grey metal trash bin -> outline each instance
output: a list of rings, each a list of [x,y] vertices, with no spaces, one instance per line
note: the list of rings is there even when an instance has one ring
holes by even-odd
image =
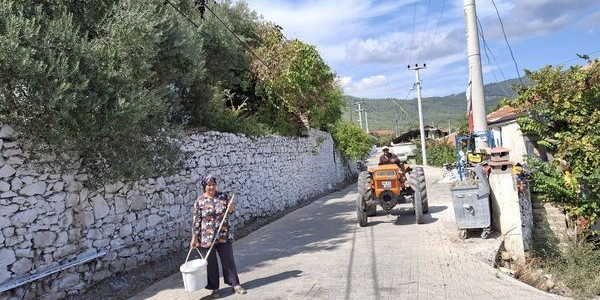
[[[476,165],[475,172],[477,179],[473,180],[468,180],[459,182],[451,187],[452,196],[456,222],[459,232],[459,238],[464,239],[467,235],[467,229],[477,229],[482,228],[481,238],[487,238],[491,230],[491,214],[489,197],[490,193],[490,188],[489,183],[481,165]]]

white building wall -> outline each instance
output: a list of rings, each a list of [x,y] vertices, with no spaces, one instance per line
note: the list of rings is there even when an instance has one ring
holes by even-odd
[[[515,163],[524,163],[524,155],[527,155],[527,151],[522,132],[519,126],[515,121],[510,123],[501,124],[497,125],[491,125],[490,127],[494,135],[494,139],[496,143],[496,146],[501,146],[510,150],[510,160]]]

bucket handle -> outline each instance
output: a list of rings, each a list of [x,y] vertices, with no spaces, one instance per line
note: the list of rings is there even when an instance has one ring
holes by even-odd
[[[205,259],[205,256],[204,258],[198,248],[194,248],[190,248],[185,262],[187,263],[189,259],[191,253],[193,249],[195,249],[198,253],[202,259]]]

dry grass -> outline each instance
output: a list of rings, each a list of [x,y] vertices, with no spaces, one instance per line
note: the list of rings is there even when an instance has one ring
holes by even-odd
[[[574,297],[578,299],[588,299],[600,295],[600,251],[594,249],[592,245],[582,242],[574,242],[567,247],[561,254],[560,258],[549,261],[546,265],[548,270],[553,274],[568,287]]]

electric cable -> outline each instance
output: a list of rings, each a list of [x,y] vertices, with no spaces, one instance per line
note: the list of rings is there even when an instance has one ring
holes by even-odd
[[[426,20],[422,36],[421,41],[418,48],[417,61],[419,61],[421,57],[421,53],[423,46],[424,38],[427,31],[428,22],[431,6],[431,0],[428,0],[428,6],[426,16]]]
[[[412,54],[413,50],[414,35],[416,19],[417,4],[418,0],[415,0],[414,4],[414,8],[412,26],[412,30],[410,44],[409,50],[411,55],[411,58],[414,58],[413,53]],[[409,63],[410,65],[410,60]]]
[[[444,14],[446,5],[446,0],[444,0],[442,6],[440,13],[438,17],[438,21],[437,21],[435,30],[433,35],[432,38],[435,39],[439,30],[439,26],[441,22],[443,14]],[[427,54],[425,57],[428,58],[431,52],[433,47],[428,47]]]
[[[497,69],[498,69],[504,80],[504,84],[508,86],[507,80],[502,71],[496,60],[494,55],[485,38],[484,31],[480,21],[478,17],[477,19],[478,27],[480,35],[481,38],[484,46],[484,53],[485,53],[488,64],[491,65],[495,65]],[[495,81],[503,92],[508,95],[509,94],[503,87],[499,82],[494,69],[492,69],[492,76],[494,77]],[[494,64],[492,64],[491,60],[490,59],[490,53],[494,60]],[[508,87],[512,90],[510,86]]]
[[[559,63],[559,65],[563,65],[570,62],[575,61],[579,59],[582,59],[578,57],[574,58],[563,62],[561,63]],[[598,50],[585,54],[583,54],[588,56],[598,53],[600,53],[600,50]]]
[[[510,44],[508,41],[503,22],[496,5],[494,0],[492,0],[492,3],[499,20],[504,38],[505,41],[507,45],[517,73],[521,85],[523,85],[523,84],[519,69]]]

